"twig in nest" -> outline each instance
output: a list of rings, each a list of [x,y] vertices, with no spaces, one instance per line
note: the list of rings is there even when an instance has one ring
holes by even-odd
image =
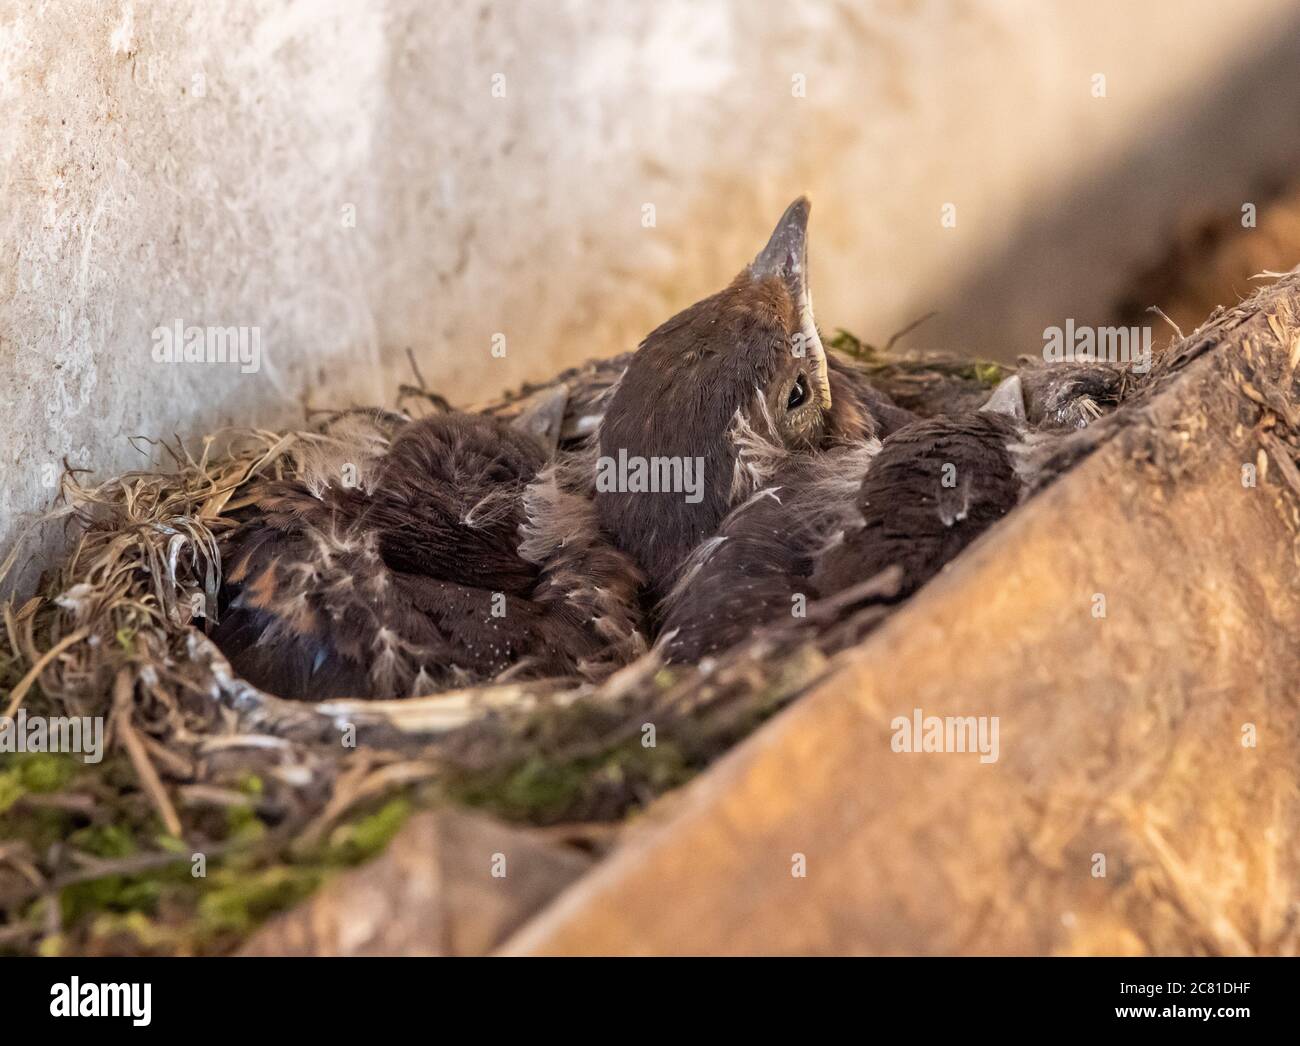
[[[412,371],[416,379],[419,391],[424,392],[427,390],[428,386],[418,366],[413,350],[408,346],[405,350],[406,355]]]
[[[89,629],[81,629],[67,636],[43,655],[13,689],[10,702],[5,712],[5,716],[11,718],[16,714],[27,692],[34,683],[44,668],[60,654],[69,647],[85,638],[89,633]]]
[[[182,785],[178,791],[183,802],[187,805],[214,807],[230,809],[255,805],[248,794],[233,789],[201,784]]]
[[[151,852],[122,858],[105,860],[96,858],[89,858],[84,867],[77,871],[66,873],[56,878],[49,884],[48,892],[56,893],[69,886],[113,876],[133,876],[191,860],[193,856],[189,853]],[[203,851],[207,859],[212,860],[230,851],[232,846],[209,847]]]
[[[924,314],[901,329],[890,336],[884,348],[883,352],[887,354],[896,342],[939,313],[937,309]]]
[[[53,794],[29,793],[21,796],[17,802],[19,806],[38,809],[50,809],[92,818],[98,807],[98,802],[93,796],[75,793],[71,794]]]
[[[398,390],[398,405],[400,406],[407,397],[416,397],[423,398],[437,408],[445,413],[453,413],[453,408],[449,401],[442,396],[430,390],[416,360],[413,350],[408,346],[405,351],[408,362],[416,380],[417,385],[401,384]]]
[[[1,607],[6,634],[11,650],[29,662],[35,662],[40,656],[35,646],[33,628],[34,630],[35,613],[41,602],[40,597],[33,597],[15,613],[12,602],[7,602]],[[21,630],[20,624],[24,626]]]
[[[131,722],[133,684],[130,668],[124,667],[118,673],[114,686],[115,725],[143,787],[152,801],[170,834],[178,838],[183,835],[183,827],[172,803],[150,759],[144,743]]]
[[[367,763],[360,764],[356,769],[339,777],[334,795],[319,816],[306,827],[295,842],[295,848],[301,851],[318,843],[332,824],[358,802],[371,797],[387,793],[393,788],[429,779],[437,775],[437,769],[432,763],[421,761],[408,761],[393,764],[371,772]]]
[[[451,413],[455,410],[446,398],[434,392],[406,384],[399,386],[398,404],[402,404],[408,397],[417,397],[426,400],[439,410],[445,413]]]
[[[13,868],[38,889],[43,888],[45,879],[32,862],[32,854],[30,846],[25,842],[18,842],[0,845],[0,862]]]
[[[1176,333],[1180,341],[1185,340],[1185,336],[1178,324],[1173,320],[1159,307],[1155,305],[1148,307],[1146,311],[1156,313],[1170,325]]]

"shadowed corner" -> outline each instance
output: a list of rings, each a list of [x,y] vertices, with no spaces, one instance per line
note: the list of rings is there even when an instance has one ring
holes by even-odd
[[[913,346],[1003,360],[1041,348],[1043,330],[1072,317],[1080,324],[1105,325],[1127,321],[1157,322],[1146,308],[1177,306],[1177,274],[1163,280],[1148,272],[1170,242],[1170,232],[1211,216],[1239,230],[1242,203],[1271,195],[1280,183],[1295,187],[1294,173],[1300,154],[1300,128],[1293,116],[1300,108],[1300,79],[1291,74],[1300,64],[1300,12],[1295,12],[1219,77],[1132,124],[1129,143],[1120,155],[1091,156],[1084,150],[1072,159],[1073,177],[1020,207],[1021,219],[999,242],[986,243],[983,264],[934,297],[934,287],[918,288],[906,314],[938,313],[909,339]],[[1300,228],[1284,236],[1275,264],[1215,273],[1213,304],[1231,305],[1259,288],[1250,278],[1262,268],[1289,269],[1300,257]],[[1135,278],[1147,270],[1143,284],[1167,293],[1167,300],[1137,302],[1131,299]],[[1197,323],[1206,316],[1203,308],[1181,314]],[[1206,243],[1189,246],[1203,259]],[[1196,261],[1192,261],[1188,280],[1197,280]]]

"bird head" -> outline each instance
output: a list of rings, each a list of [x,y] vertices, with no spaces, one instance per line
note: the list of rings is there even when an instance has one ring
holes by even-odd
[[[847,431],[869,434],[870,420],[862,418],[850,396],[836,410],[831,369],[814,319],[807,261],[808,199],[800,197],[786,209],[766,245],[725,289],[685,309],[650,333],[635,352],[606,410],[600,427],[597,503],[602,525],[618,544],[640,561],[654,588],[663,589],[689,550],[713,532],[729,510],[754,492],[791,455],[810,452]],[[695,486],[686,490],[663,489],[675,470]],[[649,472],[650,485],[635,475],[639,467]]]

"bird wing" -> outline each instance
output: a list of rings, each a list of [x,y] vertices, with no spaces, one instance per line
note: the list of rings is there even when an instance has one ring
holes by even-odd
[[[899,596],[905,596],[919,588],[981,533],[1018,503],[1022,487],[1012,448],[1021,438],[1017,425],[995,413],[973,412],[919,421],[888,437],[862,480],[856,500],[859,518],[819,554],[812,576],[815,587],[826,596],[840,592],[894,565],[902,569]]]

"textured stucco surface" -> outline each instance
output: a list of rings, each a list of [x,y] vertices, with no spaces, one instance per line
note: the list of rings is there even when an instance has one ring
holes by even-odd
[[[453,401],[468,402],[576,359],[625,350],[671,312],[721,285],[756,248],[786,201],[803,190],[814,197],[813,267],[820,321],[878,341],[929,308],[944,310],[917,340],[1006,356],[1031,348],[1043,324],[1098,315],[1180,208],[1195,200],[1237,210],[1253,174],[1278,168],[1294,151],[1300,79],[1273,75],[1300,54],[1294,6],[1281,0],[1116,2],[634,3],[270,2],[60,3],[0,0],[0,511],[0,548],[51,499],[62,462],[106,475],[150,460],[127,437],[192,437],[222,424],[282,425],[301,417],[301,406],[387,399],[413,348],[429,381]],[[259,328],[262,369],[154,362],[152,330],[176,323]],[[940,225],[943,204],[957,204],[957,227]],[[1091,76],[1107,75],[1107,97],[1093,98]],[[30,581],[41,560],[23,558],[21,576]],[[491,355],[493,335],[505,335],[506,357]],[[32,552],[56,548],[50,534]]]

